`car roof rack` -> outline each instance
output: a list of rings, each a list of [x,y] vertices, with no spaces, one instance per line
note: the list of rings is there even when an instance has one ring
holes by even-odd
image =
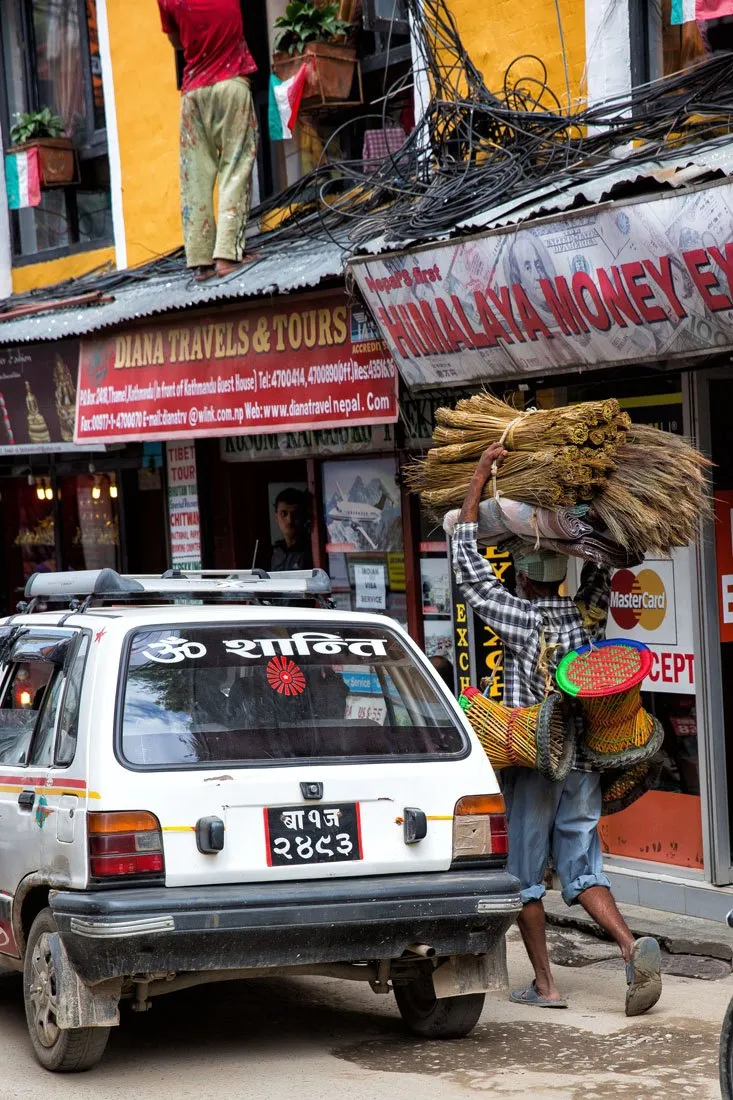
[[[20,612],[32,613],[39,602],[68,603],[73,611],[84,611],[92,604],[117,603],[180,602],[190,600],[205,602],[270,602],[280,599],[305,598],[329,607],[328,598],[331,592],[330,577],[321,569],[268,572],[262,569],[206,570],[168,570],[161,575],[124,575],[106,567],[107,569],[62,572],[34,573],[25,586],[25,603],[17,605]]]

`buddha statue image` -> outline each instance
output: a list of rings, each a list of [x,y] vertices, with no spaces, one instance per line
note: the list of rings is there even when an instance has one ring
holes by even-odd
[[[73,442],[74,435],[76,392],[71,373],[67,365],[61,356],[57,355],[54,370],[55,402],[62,440],[66,442]]]
[[[29,442],[37,444],[47,443],[52,442],[47,424],[43,416],[40,411],[37,401],[30,388],[30,384],[26,379],[25,383],[26,389],[26,400],[28,432]]]

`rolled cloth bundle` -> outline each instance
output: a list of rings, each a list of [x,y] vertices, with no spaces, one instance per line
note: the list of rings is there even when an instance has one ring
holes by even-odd
[[[484,489],[485,500],[499,497],[564,515],[577,505],[589,504],[586,520],[593,530],[577,538],[554,536],[576,546],[563,552],[604,562],[603,554],[616,554],[622,565],[651,553],[667,556],[673,548],[687,545],[696,538],[700,517],[710,510],[707,476],[710,462],[681,437],[643,425],[634,425],[616,400],[588,402],[556,409],[520,412],[485,392],[458,402],[455,408],[436,410],[435,446],[406,472],[410,486],[437,517],[461,505],[481,453],[491,443],[500,443],[509,453]],[[585,541],[601,537],[601,545]],[[506,524],[503,502],[501,520]]]
[[[478,537],[480,542],[493,545],[514,536],[535,540],[539,538],[574,541],[592,533],[593,527],[583,520],[579,512],[587,513],[587,505],[553,511],[513,500],[502,496],[482,501],[479,506],[478,525]],[[451,537],[459,513],[455,508],[444,516],[443,525],[446,532]]]

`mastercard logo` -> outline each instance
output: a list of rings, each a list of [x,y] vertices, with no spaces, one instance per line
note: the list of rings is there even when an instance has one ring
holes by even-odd
[[[641,569],[637,575],[629,570],[618,570],[613,578],[610,602],[610,614],[620,629],[630,630],[638,626],[647,631],[653,631],[659,628],[665,619],[667,608],[667,593],[660,575],[651,569]]]

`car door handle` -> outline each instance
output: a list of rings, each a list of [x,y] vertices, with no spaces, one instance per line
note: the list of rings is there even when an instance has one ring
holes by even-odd
[[[35,790],[23,790],[18,797],[18,804],[21,809],[26,810],[31,810],[33,807],[35,799]]]

